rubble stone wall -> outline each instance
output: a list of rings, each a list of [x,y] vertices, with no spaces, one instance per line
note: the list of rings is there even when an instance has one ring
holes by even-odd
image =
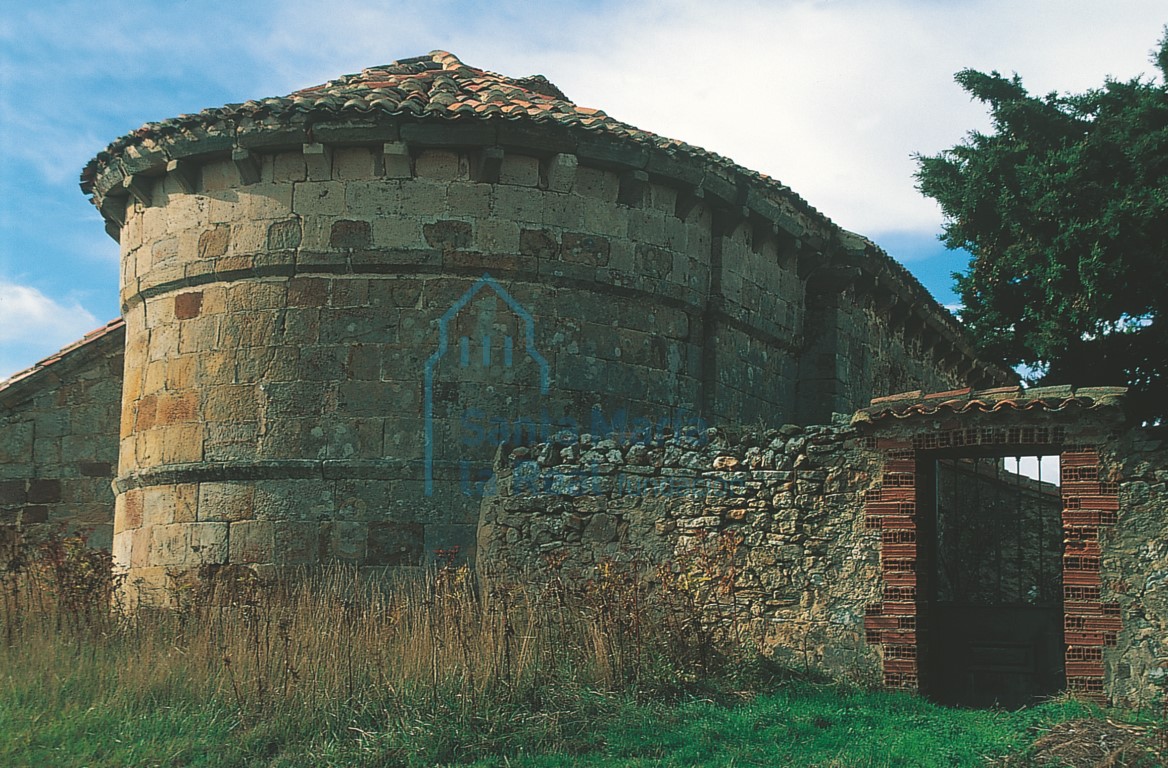
[[[1118,700],[1139,706],[1149,706],[1168,691],[1168,443],[1163,434],[1136,428],[1125,434],[1122,439],[1104,447],[1102,469],[1104,479],[1118,483],[1118,512],[1114,525],[1101,528],[1101,565],[1103,601],[1118,604],[1123,623],[1112,646],[1105,648],[1103,657],[1109,690]]]
[[[533,449],[520,446],[500,461],[499,486],[481,504],[478,569],[488,578],[521,573],[536,579],[549,560],[585,572],[606,559],[639,558],[658,563],[682,563],[701,537],[728,532],[741,534],[734,594],[737,617],[780,656],[798,664],[814,663],[836,674],[878,678],[891,687],[918,689],[918,659],[927,657],[931,596],[938,587],[928,569],[933,561],[931,507],[917,497],[936,456],[1061,455],[1059,487],[1014,481],[993,491],[1026,494],[1010,504],[1030,504],[1040,489],[1046,506],[1058,506],[1041,520],[1043,538],[1062,542],[1050,552],[1050,589],[1063,605],[1065,667],[1068,690],[1089,698],[1136,706],[1151,705],[1168,678],[1168,448],[1162,436],[1118,425],[1115,411],[1063,412],[984,414],[843,427],[795,427],[731,436],[719,429],[641,441],[636,434],[603,440],[569,434]],[[998,580],[973,568],[965,577]]]
[[[630,440],[595,440],[589,435],[512,452],[501,470],[498,493],[483,500],[479,533],[479,570],[488,578],[502,571],[538,577],[546,557],[566,558],[563,566],[586,572],[604,559],[645,558],[651,562],[685,564],[688,552],[704,537],[728,533],[741,535],[734,589],[739,621],[783,659],[797,665],[811,665],[859,679],[879,679],[879,647],[865,644],[864,608],[881,596],[879,532],[864,529],[863,499],[878,470],[875,453],[858,448],[856,434],[848,428],[786,426],[779,430],[752,432],[733,437],[719,429],[640,444]]]

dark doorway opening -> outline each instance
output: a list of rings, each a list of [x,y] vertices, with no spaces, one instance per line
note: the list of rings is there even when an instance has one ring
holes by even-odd
[[[922,551],[927,605],[924,618],[922,684],[926,695],[940,703],[957,706],[1017,708],[1058,693],[1065,687],[1062,571],[1063,537],[1057,456],[1035,457],[968,456],[926,459],[918,504],[926,511]]]

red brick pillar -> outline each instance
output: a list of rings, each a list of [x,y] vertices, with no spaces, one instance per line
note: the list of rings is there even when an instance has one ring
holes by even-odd
[[[1119,507],[1117,485],[1102,479],[1099,455],[1095,448],[1079,447],[1063,452],[1060,457],[1063,510],[1063,525],[1065,540],[1063,570],[1067,690],[1077,695],[1105,703],[1103,648],[1115,645],[1122,622],[1117,604],[1102,602],[1100,530],[1116,523]]]
[[[881,535],[881,563],[884,581],[883,602],[867,607],[865,621],[867,642],[881,645],[883,662],[884,684],[889,687],[916,691],[919,686],[917,619],[919,570],[916,459],[911,442],[879,439],[876,447],[884,453],[885,459],[880,486],[869,493],[865,503],[866,526],[872,530],[879,530]]]

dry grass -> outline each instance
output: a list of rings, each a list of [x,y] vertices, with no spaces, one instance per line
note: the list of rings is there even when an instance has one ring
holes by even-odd
[[[216,702],[236,712],[243,722],[276,717],[325,721],[330,732],[363,731],[363,723],[396,723],[398,734],[447,729],[460,744],[470,735],[474,752],[488,752],[518,735],[534,749],[569,749],[588,737],[595,718],[612,693],[666,699],[701,686],[747,651],[739,632],[704,620],[723,583],[717,552],[734,557],[734,547],[715,539],[685,572],[675,566],[654,569],[633,559],[603,562],[588,573],[569,573],[556,558],[548,562],[550,579],[482,584],[465,567],[439,566],[388,580],[363,578],[356,568],[337,566],[302,572],[277,583],[265,583],[244,567],[206,568],[200,580],[174,582],[175,609],[127,611],[117,603],[117,582],[109,573],[108,557],[89,551],[77,537],[55,537],[14,557],[3,577],[0,620],[6,640],[0,651],[0,667],[12,671],[7,684],[24,691],[42,691],[47,698],[65,694],[51,677],[58,671],[88,664],[93,668],[73,683],[93,688],[86,695],[100,699]]]
[[[683,562],[653,567],[634,558],[603,562],[586,573],[572,572],[561,557],[550,557],[540,579],[478,583],[468,570],[445,565],[388,580],[369,580],[350,567],[306,571],[279,583],[264,583],[248,569],[223,567],[174,584],[175,609],[124,611],[107,558],[73,537],[57,537],[12,554],[0,583],[0,765],[75,766],[427,765],[504,760],[517,765],[658,765],[720,765],[741,758],[746,764],[832,765],[982,765],[987,756],[1022,752],[1035,726],[1095,715],[1070,701],[1020,713],[946,711],[913,697],[805,682],[777,688],[774,681],[788,674],[763,660],[747,631],[735,623],[734,570],[738,542],[732,536],[703,539]],[[1036,765],[1065,733],[1059,730],[1014,765]],[[749,688],[773,691],[763,696],[740,695]],[[1128,729],[1123,735],[1151,736],[1152,730]]]

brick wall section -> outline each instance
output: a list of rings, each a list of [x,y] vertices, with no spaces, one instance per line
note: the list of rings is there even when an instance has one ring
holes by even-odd
[[[659,438],[638,446],[629,440],[566,436],[560,442],[512,452],[495,494],[483,500],[479,532],[479,570],[489,576],[501,570],[537,578],[548,554],[567,556],[569,566],[586,571],[600,560],[638,554],[654,562],[683,561],[698,532],[735,531],[743,536],[735,597],[741,620],[783,660],[869,680],[879,675],[876,647],[864,642],[864,608],[880,597],[878,534],[865,529],[862,498],[874,479],[874,454],[856,449],[854,433],[841,427],[791,427],[734,437],[718,430],[679,439]]]
[[[1122,622],[1120,604],[1102,601],[1102,581],[1100,540],[1117,521],[1119,508],[1118,484],[1104,481],[1098,447],[1081,445],[1060,453],[1064,540],[1063,569],[1067,687],[1069,691],[1105,701],[1106,695],[1103,655],[1105,647],[1115,647]]]
[[[867,607],[864,624],[867,642],[882,649],[884,683],[887,687],[915,690],[920,686],[918,660],[921,656],[917,623],[925,590],[922,581],[928,575],[919,554],[919,542],[924,538],[917,509],[917,485],[916,462],[912,442],[903,439],[881,438],[870,443],[884,458],[878,486],[867,491],[864,504],[865,528],[879,533],[880,541],[880,559],[883,585],[882,600]]]
[[[869,492],[865,507],[868,527],[881,532],[884,599],[868,607],[866,625],[870,642],[883,645],[884,678],[888,686],[916,689],[921,683],[915,661],[927,652],[928,632],[916,632],[928,622],[929,549],[921,546],[932,534],[916,506],[919,461],[941,452],[1058,454],[1060,458],[1063,538],[1062,570],[1066,689],[1089,699],[1138,706],[1149,705],[1168,666],[1168,547],[1168,520],[1163,513],[1168,475],[1164,443],[1140,429],[1120,427],[1116,408],[1092,412],[1071,408],[1063,412],[965,414],[940,420],[919,418],[879,425],[866,444],[884,456],[879,485]]]
[[[1102,660],[1104,646],[1114,646],[1122,621],[1117,606],[1100,601],[1099,524],[1113,521],[1103,508],[1117,509],[1117,485],[1099,482],[1100,462],[1096,447],[1067,443],[1073,439],[1101,438],[1099,427],[1090,421],[1071,426],[1031,422],[1027,427],[977,424],[982,420],[973,415],[963,425],[951,424],[938,430],[916,431],[897,438],[876,438],[872,445],[885,456],[880,486],[869,494],[865,509],[869,526],[882,532],[881,560],[885,587],[884,601],[869,607],[865,625],[871,641],[884,645],[884,677],[886,686],[914,690],[922,684],[917,661],[925,655],[928,633],[917,632],[927,620],[931,552],[921,544],[929,539],[932,530],[917,508],[918,463],[932,451],[993,449],[1060,454],[1064,537],[1063,573],[1067,690],[1102,702],[1107,700]]]
[[[33,368],[0,384],[0,544],[11,541],[18,531],[32,541],[49,529],[88,530],[90,544],[108,550],[112,543],[114,495],[110,487],[117,465],[117,428],[121,394],[123,330],[120,323],[114,323]]]

